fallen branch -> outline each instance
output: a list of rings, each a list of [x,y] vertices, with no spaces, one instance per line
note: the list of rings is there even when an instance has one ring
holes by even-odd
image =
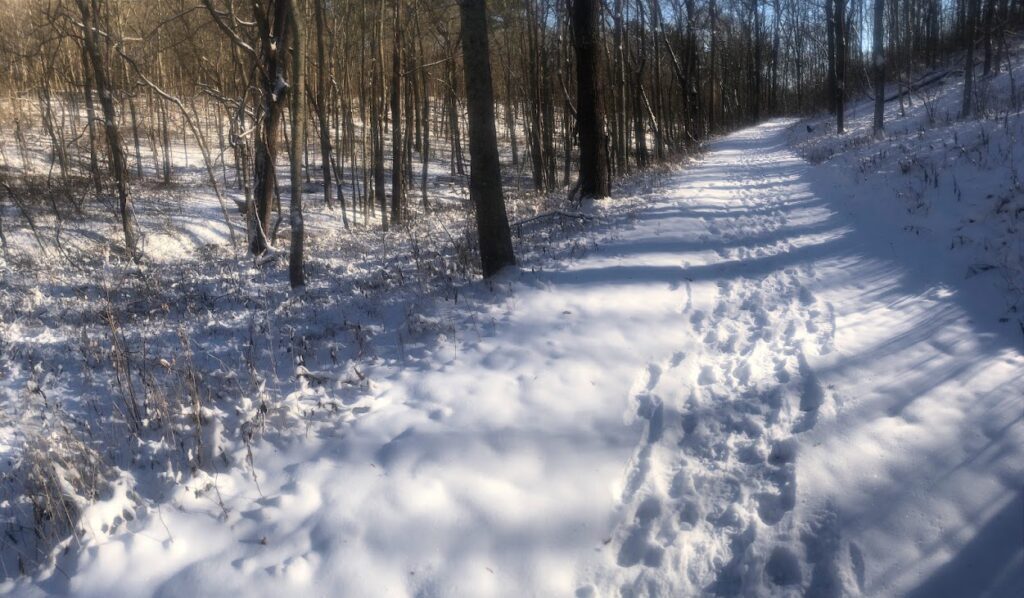
[[[512,227],[520,227],[540,220],[557,216],[568,218],[573,218],[586,221],[593,220],[593,216],[579,212],[570,212],[557,209],[552,211],[543,213],[517,222],[513,223]]]
[[[947,77],[957,72],[952,70],[946,70],[933,74],[927,75],[908,85],[900,85],[901,89],[885,98],[883,102],[887,103],[928,86],[942,82]]]

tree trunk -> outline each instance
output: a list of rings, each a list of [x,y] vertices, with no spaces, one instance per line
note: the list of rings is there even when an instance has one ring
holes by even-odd
[[[709,48],[710,92],[708,114],[708,133],[712,134],[716,131],[717,125],[716,111],[717,109],[716,97],[718,84],[717,79],[717,63],[716,59],[717,45],[717,24],[718,14],[716,4],[716,0],[709,0],[709,17],[710,23]]]
[[[762,53],[760,29],[761,28],[760,15],[760,8],[758,0],[751,0],[752,19],[751,34],[751,43],[753,47],[753,53],[752,68],[750,74],[752,86],[751,94],[752,96],[752,119],[755,123],[760,121],[761,115],[761,83]]]
[[[289,214],[291,233],[291,243],[289,261],[289,278],[292,289],[305,286],[304,261],[304,224],[302,208],[302,161],[303,149],[306,144],[305,78],[304,30],[303,15],[298,5],[300,0],[288,0],[293,36],[293,45],[291,53],[292,82],[290,86],[291,148],[291,196]]]
[[[378,24],[373,35],[373,63],[371,101],[370,111],[372,144],[372,163],[375,202],[380,207],[382,228],[386,232],[388,228],[388,209],[384,185],[385,176],[384,169],[383,127],[381,121],[384,94],[383,71],[383,50],[382,45],[384,10],[383,0],[381,0]]]
[[[324,200],[328,208],[332,206],[332,148],[330,132],[330,122],[327,115],[327,57],[325,49],[325,29],[323,0],[313,0],[316,31],[317,61],[317,86],[315,108],[319,125],[319,136],[322,162],[321,166],[324,190]],[[344,217],[344,206],[342,210]]]
[[[624,0],[615,0],[613,17],[614,21],[613,41],[615,62],[614,73],[615,83],[613,92],[615,97],[615,137],[614,141],[617,175],[622,176],[628,168],[626,107],[626,73],[623,4]]]
[[[462,44],[469,123],[470,158],[471,162],[470,195],[476,214],[483,275],[489,278],[504,267],[515,264],[510,231],[503,197],[497,140],[489,50],[485,0],[460,0],[462,32]]]
[[[134,261],[138,261],[141,257],[138,246],[139,235],[128,180],[128,169],[113,99],[113,91],[108,78],[107,66],[99,42],[99,21],[98,16],[100,0],[77,0],[84,26],[83,33],[84,44],[91,63],[97,90],[102,108],[111,169],[116,185],[119,203],[119,209],[125,241],[127,255]]]
[[[834,86],[837,133],[842,135],[845,131],[845,99],[846,65],[847,46],[846,41],[847,30],[846,23],[846,0],[834,0],[835,52],[834,60],[835,82]]]
[[[283,95],[286,91],[283,84],[283,68],[281,52],[287,46],[289,9],[287,0],[277,0],[256,15],[259,24],[261,43],[259,61],[262,98],[261,102],[260,129],[255,137],[254,192],[254,202],[249,219],[250,250],[255,256],[264,253],[272,242],[271,219],[274,207],[275,189],[277,185],[276,169],[278,126],[281,119]]]
[[[430,76],[429,72],[424,71],[422,83],[422,141],[421,156],[422,160],[421,169],[421,195],[422,207],[425,213],[429,208],[428,193],[427,186],[430,151],[431,116],[430,91]],[[422,38],[420,42],[422,45]]]
[[[827,99],[830,112],[836,113],[837,86],[836,71],[836,21],[835,14],[836,0],[825,0],[826,20],[825,26],[826,30],[827,56]]]
[[[961,118],[969,118],[972,114],[973,87],[974,81],[974,61],[976,38],[976,33],[980,0],[968,0],[969,4],[966,26],[966,40],[967,48],[964,67],[964,88],[961,113]]]
[[[94,87],[93,78],[93,70],[86,46],[83,41],[81,55],[83,68],[84,92],[86,108],[88,134],[89,138],[89,169],[96,195],[102,194],[102,183],[98,163],[96,145],[95,108],[93,94]]]
[[[880,139],[884,134],[885,73],[885,59],[883,43],[883,28],[885,0],[874,0],[873,31],[873,58],[874,90],[875,96],[873,129],[875,137]]]
[[[402,89],[402,62],[401,41],[402,23],[401,0],[395,0],[394,44],[392,50],[392,74],[390,96],[392,139],[392,187],[391,220],[396,225],[401,225],[404,195],[403,176],[404,178],[402,131],[401,111]]]
[[[598,81],[601,70],[601,56],[599,38],[599,0],[574,0],[572,7],[572,19],[577,69],[577,106],[580,153],[580,192],[582,197],[607,197],[610,193],[610,185],[604,123],[604,111],[603,94]]]
[[[987,0],[985,10],[983,27],[984,47],[984,59],[983,76],[989,75],[992,69],[993,53],[993,26],[996,4],[996,0]]]

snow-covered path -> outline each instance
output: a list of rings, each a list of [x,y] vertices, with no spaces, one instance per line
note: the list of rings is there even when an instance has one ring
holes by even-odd
[[[825,168],[808,165],[786,148],[784,122],[772,122],[720,139],[699,164],[671,176],[657,198],[632,221],[613,229],[598,250],[557,270],[509,276],[500,302],[471,328],[456,327],[439,351],[377,366],[366,374],[376,382],[359,418],[290,442],[264,443],[254,456],[260,488],[241,475],[218,475],[216,497],[185,487],[139,529],[86,546],[68,581],[49,581],[41,589],[91,595],[322,595],[375,596],[860,595],[1007,595],[1024,586],[1022,359],[1019,343],[987,316],[984,299],[960,291],[926,248],[893,245],[900,238],[843,206],[853,191]]]
[[[1017,330],[996,320],[1002,306],[997,293],[965,285],[963,271],[943,260],[942,247],[919,246],[898,224],[866,212],[862,194],[889,190],[859,188],[832,167],[807,165],[785,147],[785,123],[773,122],[732,135],[718,143],[699,167],[681,176],[663,204],[644,217],[655,224],[611,252],[642,260],[642,269],[671,283],[671,269],[650,270],[652,253],[677,262],[687,295],[677,326],[687,328],[687,340],[642,371],[630,392],[638,414],[647,420],[645,436],[630,462],[612,541],[593,563],[595,594],[676,595],[917,595],[921,596],[1018,595],[1024,590],[1024,394],[1024,367]]]

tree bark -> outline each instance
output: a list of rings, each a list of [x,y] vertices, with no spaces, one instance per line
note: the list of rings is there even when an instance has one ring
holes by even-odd
[[[254,204],[250,209],[249,223],[250,249],[253,254],[259,255],[265,252],[272,242],[271,220],[275,201],[277,145],[278,129],[282,113],[283,96],[286,90],[283,81],[282,49],[286,48],[289,28],[288,19],[289,13],[288,0],[276,0],[256,14],[261,38],[259,64],[262,96],[260,114],[260,129],[255,139],[254,190]]]
[[[305,286],[304,259],[304,223],[302,207],[302,156],[306,141],[305,76],[305,56],[303,46],[305,37],[303,15],[299,7],[299,0],[287,0],[290,12],[293,37],[293,45],[291,53],[291,67],[292,73],[290,113],[291,121],[291,196],[289,214],[291,233],[291,243],[289,261],[289,278],[292,289]]]
[[[142,257],[138,246],[139,236],[128,179],[128,168],[113,99],[113,92],[108,76],[107,65],[99,43],[99,18],[100,0],[77,0],[82,19],[84,44],[91,63],[95,82],[101,105],[110,161],[110,166],[116,185],[119,203],[119,209],[125,241],[127,255],[135,262]]]
[[[873,27],[873,57],[874,91],[875,95],[873,129],[875,137],[879,138],[884,135],[885,73],[885,59],[883,42],[884,38],[883,33],[884,10],[885,0],[874,0]]]
[[[392,186],[391,219],[395,225],[401,224],[404,199],[404,174],[401,111],[402,89],[402,56],[401,45],[402,21],[401,0],[395,0],[394,44],[392,50],[392,74],[390,96],[392,139]]]
[[[383,0],[379,4],[380,9],[376,30],[372,36],[373,40],[373,64],[370,114],[372,142],[372,163],[374,190],[374,197],[381,210],[381,223],[384,231],[388,231],[388,209],[384,185],[385,176],[384,169],[383,127],[381,121],[384,94],[383,71],[383,50],[382,46],[384,10]]]
[[[102,194],[102,182],[100,176],[96,147],[95,107],[93,93],[94,88],[93,77],[93,70],[84,41],[81,52],[83,71],[83,79],[89,141],[89,172],[97,195]]]
[[[475,209],[479,240],[483,277],[491,277],[506,266],[514,265],[515,261],[503,194],[496,131],[485,0],[460,0],[462,35],[462,46],[469,120],[470,162],[470,197]]]
[[[992,69],[993,55],[993,26],[996,4],[995,0],[987,0],[985,10],[983,26],[984,48],[984,59],[983,76],[989,75]]]
[[[969,118],[972,114],[973,106],[974,62],[977,24],[980,4],[980,0],[968,0],[969,4],[966,25],[966,40],[967,48],[964,67],[964,90],[960,118]]]
[[[319,136],[322,162],[321,167],[324,189],[324,200],[328,208],[332,206],[332,148],[330,132],[330,122],[327,115],[327,56],[325,48],[325,24],[323,4],[325,0],[313,0],[316,31],[317,63],[316,99],[314,107],[319,125]],[[342,211],[344,217],[344,205]]]
[[[601,71],[601,56],[599,40],[599,17],[600,5],[598,0],[574,0],[572,7],[572,20],[576,55],[577,85],[577,105],[580,152],[580,192],[582,197],[607,197],[610,193],[610,186],[604,122],[604,102],[598,79]]]

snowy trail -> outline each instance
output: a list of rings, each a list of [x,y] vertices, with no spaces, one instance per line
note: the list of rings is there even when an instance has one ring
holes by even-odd
[[[760,582],[761,572],[778,586],[802,584],[801,559],[792,545],[799,534],[789,513],[797,504],[796,459],[800,435],[814,428],[827,394],[808,364],[808,358],[832,351],[835,321],[832,305],[818,300],[802,282],[814,278],[814,262],[790,263],[790,256],[836,238],[842,232],[822,227],[832,213],[819,205],[798,174],[807,166],[779,145],[782,126],[778,123],[736,134],[718,143],[698,169],[683,178],[667,199],[676,218],[706,229],[693,240],[682,236],[677,253],[691,297],[680,314],[678,326],[688,330],[687,349],[646,367],[631,392],[638,416],[647,420],[646,435],[631,463],[612,545],[618,570],[596,566],[600,592],[645,595],[739,594],[772,589]],[[712,247],[713,253],[697,253],[687,247]]]
[[[842,207],[850,192],[838,178],[797,158],[785,145],[786,122],[771,122],[718,140],[701,162],[674,175],[632,223],[613,229],[598,250],[557,270],[509,277],[504,301],[470,327],[455,327],[439,352],[382,364],[365,373],[375,382],[357,417],[290,442],[264,443],[253,457],[261,487],[236,472],[217,477],[217,499],[186,486],[136,529],[88,546],[70,568],[71,579],[24,589],[93,595],[280,595],[285,592],[355,596],[882,595],[963,595],[981,588],[1000,596],[1024,586],[1021,499],[1024,435],[1020,403],[1024,358],[1003,330],[984,323],[985,304],[959,293],[924,250],[900,247]]]
[[[680,178],[659,213],[660,249],[678,254],[691,295],[678,325],[692,330],[679,351],[644,368],[631,391],[637,415],[646,421],[646,432],[632,459],[610,548],[594,560],[592,584],[584,587],[583,595],[918,595],[922,596],[1019,595],[1024,589],[1024,427],[1022,423],[1024,364],[1015,330],[995,323],[1000,300],[954,286],[963,279],[932,248],[916,246],[896,227],[855,212],[855,195],[866,190],[843,186],[844,177],[803,162],[784,146],[785,123],[775,122],[737,133],[717,143],[700,166]],[[688,238],[695,224],[707,231]]]

